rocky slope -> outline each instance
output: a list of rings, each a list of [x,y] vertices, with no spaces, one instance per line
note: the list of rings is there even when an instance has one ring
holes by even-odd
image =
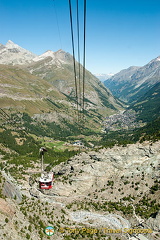
[[[31,52],[21,47],[10,40],[4,45],[0,44],[0,64],[19,65],[19,64],[22,65],[28,63],[32,61],[32,59],[36,57],[36,54],[34,54]]]
[[[159,118],[160,116],[160,110],[159,106],[160,100],[160,82],[156,83],[154,86],[150,88],[150,90],[141,97],[133,104],[128,108],[131,109],[135,110],[137,114],[137,118],[138,120],[142,120],[144,122],[149,122]]]
[[[25,112],[31,116],[33,120],[36,120],[41,122],[58,123],[62,128],[62,124],[66,129],[66,123],[73,126],[78,114],[77,109],[75,89],[75,83],[73,67],[73,58],[70,54],[60,50],[56,52],[48,51],[41,55],[37,56],[22,48],[10,40],[6,45],[0,45],[0,55],[1,53],[0,62],[0,82],[1,86],[0,99],[2,111],[2,116],[4,111],[9,115],[12,113],[16,114]],[[88,124],[87,129],[100,129],[100,124],[104,115],[108,115],[116,113],[118,111],[123,109],[123,104],[115,98],[112,95],[109,90],[105,88],[103,84],[99,80],[86,70],[85,89],[85,115],[86,123]],[[82,84],[78,83],[78,107],[79,115],[82,110]],[[82,72],[83,68],[81,65],[81,79],[82,81]],[[78,70],[79,65],[76,61],[76,66]]]
[[[18,199],[12,200],[8,198],[5,200],[0,199],[4,209],[0,208],[1,223],[1,238],[5,240],[12,239],[41,239],[48,239],[42,230],[47,226],[51,226],[55,227],[55,232],[54,237],[59,240],[62,239],[102,239],[122,240],[126,239],[131,240],[157,240],[159,237],[159,223],[160,215],[158,211],[159,192],[158,185],[160,154],[160,142],[151,143],[145,142],[142,144],[139,143],[125,147],[120,147],[116,146],[110,149],[102,149],[96,152],[82,153],[53,168],[55,175],[55,179],[52,190],[41,192],[37,190],[37,185],[36,181],[29,181],[29,177],[36,180],[36,175],[29,175],[25,173],[25,179],[19,179],[18,189],[23,195],[22,203],[18,204]],[[8,189],[9,186],[3,185],[3,182],[12,180],[2,172],[1,181],[1,188]],[[14,236],[10,234],[9,228],[13,230]],[[11,197],[6,190],[5,195]]]
[[[70,94],[67,95],[54,86],[46,80],[34,75],[23,69],[17,66],[0,65],[0,87],[1,85],[0,95],[1,111],[0,120],[1,124],[3,124],[7,127],[9,122],[16,122],[16,126],[22,127],[23,120],[16,116],[20,114],[27,113],[32,119],[31,127],[35,124],[39,126],[39,123],[43,123],[41,127],[46,129],[46,123],[53,123],[58,124],[61,129],[68,130],[68,126],[75,128],[75,121],[77,121],[77,107],[75,102],[75,98]],[[103,118],[103,114],[108,115],[117,112],[119,108],[122,108],[109,92],[100,84],[98,92],[93,90],[88,97],[90,98],[90,100],[86,100],[85,109],[86,129],[97,129],[101,130],[101,122]],[[56,127],[52,128],[52,131]]]
[[[52,109],[51,108],[45,99],[50,98],[54,101],[61,99],[66,99],[66,97],[57,90],[50,84],[44,80],[33,75],[23,69],[22,69],[17,66],[10,66],[0,64],[0,83],[1,87],[0,94],[1,108],[6,109],[10,109],[14,111],[26,112],[32,115],[35,113],[39,113],[43,110],[47,112]]]
[[[159,150],[160,142],[152,144],[147,143],[139,144],[131,144],[126,147],[118,147],[116,146],[110,149],[103,149],[96,153],[97,152],[84,153],[84,152],[70,160],[66,163],[62,163],[54,168],[54,170],[57,174],[61,174],[65,176],[68,176],[68,180],[72,183],[68,186],[62,183],[55,183],[54,192],[59,195],[71,196],[82,195],[95,194],[96,188],[100,189],[104,188],[102,192],[98,194],[98,198],[104,198],[108,200],[113,200],[117,199],[119,201],[122,197],[126,197],[130,194],[134,196],[139,195],[142,190],[141,197],[148,191],[149,186],[144,186],[146,182],[151,186],[154,182],[155,179],[158,179],[159,171],[158,173],[160,156]],[[114,193],[112,196],[110,187],[107,187],[108,181],[112,180],[114,183],[110,185],[114,185]],[[132,178],[134,182],[138,181],[138,186],[139,190],[135,190],[132,186],[131,180]],[[120,187],[122,191],[118,191],[118,187]],[[142,175],[144,175],[143,179],[141,182]],[[125,184],[126,180],[128,182]],[[74,189],[76,191],[74,194]]]
[[[61,92],[65,94],[69,97],[75,97],[75,79],[73,65],[73,58],[70,54],[63,51],[64,50],[60,50],[56,52],[49,51],[33,59],[33,63],[29,64],[27,68],[31,73],[44,79],[49,82]],[[108,110],[111,109],[113,110],[120,109],[122,106],[121,102],[114,98],[108,89],[104,88],[104,86],[96,77],[86,70],[85,73],[85,97],[88,107],[94,109],[97,105],[99,109],[98,111],[102,113],[105,111],[106,106]],[[77,85],[79,102],[81,102],[82,96],[82,90],[83,68],[80,64],[80,80],[79,77],[79,65],[77,61],[76,63]]]
[[[73,66],[73,57],[68,53],[62,50],[55,52],[49,50],[42,54],[43,55],[38,56],[22,48],[16,44],[9,40],[6,45],[0,45],[0,64],[13,65],[17,64],[22,66],[33,75],[45,80],[53,85],[61,92],[65,94],[70,99],[75,97],[75,80]],[[112,112],[117,110],[123,108],[122,104],[116,99],[112,95],[101,83],[99,80],[86,70],[85,85],[85,94],[87,110],[89,108],[95,109],[98,107],[101,114],[105,112],[106,113],[110,111]],[[81,104],[82,94],[82,78],[83,68],[84,67],[80,66],[80,80],[78,79],[77,84],[78,90],[79,104]],[[80,65],[76,61],[76,66],[77,76],[79,76],[78,70]]]
[[[105,86],[109,88],[113,94],[121,99],[125,100],[129,102],[133,102],[143,95],[143,94],[147,93],[149,89],[153,87],[156,83],[160,82],[160,57],[157,57],[149,62],[149,63],[142,67],[131,67],[120,72],[116,74],[111,78],[104,82]]]

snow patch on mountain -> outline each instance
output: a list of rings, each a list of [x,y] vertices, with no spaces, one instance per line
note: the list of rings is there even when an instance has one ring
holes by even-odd
[[[156,61],[160,61],[160,56],[159,56],[154,60]]]
[[[103,82],[108,79],[112,77],[114,74],[112,73],[107,74],[101,73],[95,73],[94,76],[98,78],[101,82]]]
[[[15,48],[25,51],[27,51],[21,47],[10,40],[8,40],[8,41],[5,46],[5,47],[9,49]]]
[[[41,55],[34,58],[33,61],[35,62],[43,60],[48,57],[50,57],[55,58],[54,53],[53,51],[49,50],[47,51]]]
[[[33,61],[35,62],[42,61],[50,57],[51,58],[49,62],[46,64],[49,65],[56,64],[57,66],[61,66],[61,62],[62,64],[66,64],[68,63],[72,60],[72,56],[68,53],[67,53],[64,51],[60,49],[61,50],[59,50],[55,52],[54,52],[50,50],[47,51],[41,55],[34,58]]]
[[[55,64],[58,66],[56,67],[61,67],[62,64],[65,64],[72,63],[73,59],[73,57],[68,53],[67,53],[61,49],[55,52],[49,50],[39,56],[21,47],[12,41],[10,40],[5,44],[7,45],[0,44],[0,64],[15,65],[20,65],[33,63],[41,61],[47,61],[47,65],[50,65],[48,66]]]

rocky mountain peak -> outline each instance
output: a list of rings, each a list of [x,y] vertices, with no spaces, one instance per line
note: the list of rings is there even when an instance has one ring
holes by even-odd
[[[66,62],[67,63],[71,61],[72,61],[73,57],[68,53],[61,49],[56,52],[55,53],[55,57],[60,60],[63,61],[64,64]]]
[[[160,57],[159,55],[156,59],[156,61],[160,61]]]
[[[154,62],[159,62],[160,60],[160,56],[156,57],[156,58],[151,60],[148,64],[150,64]]]
[[[55,53],[51,50],[48,50],[44,53],[42,54],[53,54]]]
[[[14,41],[9,40],[8,41],[5,46],[8,48],[19,48],[21,47],[13,42]]]
[[[137,99],[147,93],[149,89],[155,85],[156,83],[160,82],[160,56],[158,56],[158,57],[152,60],[148,63],[145,65],[141,67],[135,67],[133,66],[123,70],[116,74],[111,78],[106,80],[103,84],[108,88],[109,88],[113,95],[114,95],[122,100],[132,102],[137,101]]]
[[[33,60],[35,62],[43,60],[46,58],[51,57],[53,60],[54,56],[54,52],[50,50],[47,50],[47,51],[40,55],[35,57]]]
[[[59,49],[57,52],[65,52],[63,49]]]
[[[0,50],[4,48],[6,47],[4,45],[0,43]]]
[[[44,53],[34,58],[33,61],[36,62],[44,60],[49,57],[51,57],[50,65],[51,64],[55,64],[58,60],[58,65],[61,61],[61,63],[66,64],[70,62],[71,62],[72,58],[72,57],[68,52],[67,54],[64,50],[60,49],[58,51],[54,52],[50,50],[48,50]]]
[[[21,47],[13,42],[14,41],[9,40],[6,44],[7,45],[0,45],[0,53],[1,57],[0,60],[0,64],[14,65],[18,64],[20,65],[32,62],[32,59],[36,57],[36,55],[29,51]]]

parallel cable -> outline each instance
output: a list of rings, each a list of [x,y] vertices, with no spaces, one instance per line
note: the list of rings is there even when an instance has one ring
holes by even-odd
[[[4,119],[8,121],[7,117],[5,116],[4,115],[4,114],[0,112],[0,114],[2,118],[3,119]]]
[[[86,47],[86,0],[84,0],[84,42],[83,57],[83,119],[84,117],[84,109],[85,107],[84,108],[85,97],[84,92],[85,94],[85,61]]]
[[[0,109],[1,113],[0,111],[1,116],[3,116],[3,118],[7,121],[12,121],[12,120],[8,114],[1,108]],[[15,129],[15,123],[10,122],[10,126],[11,124]]]
[[[78,74],[79,80],[79,98],[80,110],[81,112],[81,104],[82,106],[81,99],[81,79],[80,72],[81,74],[80,67],[80,37],[79,22],[79,4],[78,0],[77,1],[77,31],[78,45],[78,61],[79,65],[78,63],[79,76]]]
[[[60,32],[59,24],[58,17],[57,13],[56,8],[55,0],[53,0],[55,13],[57,25],[58,32],[59,36],[61,49],[62,49],[62,44]]]
[[[1,113],[0,111],[0,116],[1,116],[3,120],[8,121],[10,121],[11,120],[9,115],[1,108],[0,109]],[[12,123],[11,124],[12,126]]]
[[[9,118],[11,117],[1,108],[0,109],[3,113],[4,114]]]
[[[77,83],[76,66],[75,57],[74,42],[73,27],[72,15],[72,11],[71,0],[69,0],[69,5],[70,15],[70,19],[71,33],[72,43],[73,59],[74,70],[75,84],[76,99],[77,105],[77,114],[78,112],[78,96]],[[78,122],[79,120],[79,113],[78,115]]]
[[[79,1],[77,0],[76,2],[77,24],[77,31],[78,55],[78,63],[79,61],[78,68],[79,73],[78,76],[79,80],[77,85],[76,63],[75,58],[74,38],[73,29],[72,11],[71,0],[69,0],[70,19],[71,31],[72,42],[73,58],[74,71],[75,79],[75,88],[77,104],[78,122],[81,115],[81,111],[82,112],[83,118],[83,123],[84,125],[84,120],[85,102],[85,82],[86,72],[85,68],[86,52],[86,0],[84,0],[84,15],[83,19],[84,23],[83,29],[84,27],[83,34],[83,60],[82,79],[82,84],[81,81],[81,73],[80,54],[80,37],[79,18]],[[79,109],[80,106],[80,112],[78,111]]]
[[[18,125],[15,120],[13,120],[12,121],[11,116],[9,116],[1,107],[0,109],[1,113],[0,111],[1,116],[3,116],[6,121],[11,121],[8,123],[12,126],[13,126],[14,129],[16,124],[18,128]],[[25,135],[30,135],[28,133],[25,129],[21,130],[27,134]]]

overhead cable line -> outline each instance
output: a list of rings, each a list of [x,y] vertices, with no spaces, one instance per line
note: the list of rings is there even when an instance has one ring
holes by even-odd
[[[2,118],[3,119],[8,121],[8,119],[4,114],[0,112],[0,114]]]
[[[86,48],[86,0],[84,0],[84,37],[83,41],[84,39],[83,54],[83,118],[84,120],[84,115],[85,105],[84,107],[85,99],[85,93],[84,95],[85,91],[85,62]]]
[[[69,0],[69,5],[70,15],[70,19],[71,33],[72,43],[73,59],[74,74],[75,82],[75,91],[77,107],[78,121],[79,121],[78,105],[78,96],[77,83],[77,79],[76,68],[75,55],[74,40],[73,27],[72,12],[71,0]]]
[[[9,115],[1,108],[0,109],[0,114],[3,119],[3,120],[10,121],[11,120]],[[11,124],[12,126],[12,123]]]
[[[1,108],[0,109],[1,112],[0,113],[4,120],[5,118],[6,121],[10,121],[10,126],[11,124],[14,128],[15,126],[15,120],[13,124],[11,117]]]
[[[3,114],[9,118],[11,117],[1,108],[0,109],[3,113]]]
[[[55,0],[53,0],[54,6],[55,14],[57,25],[58,32],[59,36],[61,49],[62,49],[62,44],[60,31],[59,24],[58,17],[57,13],[56,8]]]
[[[78,64],[79,62],[78,67],[79,75],[78,73],[79,83],[79,97],[80,111],[81,111],[82,104],[81,97],[81,78],[80,74],[81,76],[80,63],[80,37],[79,22],[79,1],[77,0],[77,32],[78,46]]]
[[[9,121],[8,125],[9,124],[13,126],[13,128],[18,127],[18,125],[15,120],[12,119],[10,115],[8,115],[1,107],[0,110],[1,112],[0,113],[4,120],[5,119],[7,121]],[[23,130],[26,134],[27,136],[28,134],[28,133],[24,128]]]
[[[85,65],[86,45],[86,0],[84,0],[84,5],[83,14],[84,12],[83,21],[83,58],[82,69],[81,71],[81,66],[80,61],[81,63],[80,54],[80,30],[79,11],[79,2],[80,1],[76,0],[76,16],[77,22],[75,25],[77,28],[77,40],[78,48],[77,46],[78,54],[78,69],[76,69],[75,51],[74,40],[73,24],[72,13],[72,9],[71,0],[69,0],[70,19],[71,33],[72,40],[73,60],[74,73],[75,81],[75,85],[76,99],[77,105],[78,123],[82,114],[83,121],[82,122],[84,125],[84,121],[85,97],[85,76],[86,72],[85,69]]]

